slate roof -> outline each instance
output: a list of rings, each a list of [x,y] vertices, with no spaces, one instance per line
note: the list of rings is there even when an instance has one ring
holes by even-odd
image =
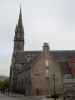
[[[51,52],[55,55],[56,59],[61,65],[64,69],[64,74],[72,74],[71,68],[73,67],[68,64],[70,64],[69,59],[75,58],[75,50],[56,50],[58,51],[53,51]]]
[[[41,51],[27,51],[23,52],[17,53],[16,58],[16,62],[20,63],[24,63],[25,64],[30,62],[33,58],[38,56]]]
[[[71,73],[71,69],[68,64],[69,57],[70,59],[71,57],[75,58],[75,50],[57,50],[53,51],[50,51],[50,53],[54,55],[58,63],[59,62],[61,65],[62,66],[64,67],[64,73],[66,74],[67,72],[67,74],[70,73]],[[22,64],[26,65],[25,64],[27,65],[27,63],[31,63],[34,59],[35,61],[36,56],[37,58],[38,56],[42,51],[23,51],[25,52],[18,53],[16,56],[16,62]]]

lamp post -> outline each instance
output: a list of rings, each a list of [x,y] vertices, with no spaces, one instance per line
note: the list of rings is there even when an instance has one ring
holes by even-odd
[[[56,78],[55,74],[55,72],[52,76],[53,84],[53,93],[51,97],[55,99],[53,100],[55,100],[59,97],[58,96],[56,92],[56,82],[55,84],[56,80],[55,76]]]
[[[55,96],[56,93],[55,88],[56,90],[55,83],[55,72],[53,75],[53,84],[54,84],[53,89],[53,93]]]

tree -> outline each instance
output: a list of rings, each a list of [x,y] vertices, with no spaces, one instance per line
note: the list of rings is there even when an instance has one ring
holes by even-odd
[[[8,89],[9,87],[9,80],[2,80],[4,81],[0,80],[0,90]]]

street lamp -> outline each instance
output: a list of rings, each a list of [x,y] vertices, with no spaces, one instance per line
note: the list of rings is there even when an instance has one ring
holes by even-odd
[[[51,97],[55,99],[53,100],[55,100],[59,97],[58,96],[56,92],[56,87],[55,83],[56,85],[55,81],[56,83],[55,79],[56,80],[55,76],[55,72],[52,76],[53,78],[52,77],[53,83],[53,93]]]

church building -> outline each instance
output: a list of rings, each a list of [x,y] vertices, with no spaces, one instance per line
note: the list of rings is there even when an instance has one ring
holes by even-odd
[[[11,64],[10,69],[10,90],[16,92],[21,93],[27,96],[44,95],[52,95],[54,92],[58,94],[63,94],[64,88],[64,84],[63,80],[66,79],[68,79],[74,77],[75,72],[72,72],[73,67],[74,69],[74,64],[70,61],[73,59],[74,61],[75,57],[75,51],[73,50],[51,50],[48,43],[43,43],[42,50],[38,50],[30,51],[30,50],[28,51],[24,50],[24,29],[22,21],[22,13],[20,8],[19,20],[18,18],[18,24],[16,26],[14,40],[14,47],[13,51]]]

